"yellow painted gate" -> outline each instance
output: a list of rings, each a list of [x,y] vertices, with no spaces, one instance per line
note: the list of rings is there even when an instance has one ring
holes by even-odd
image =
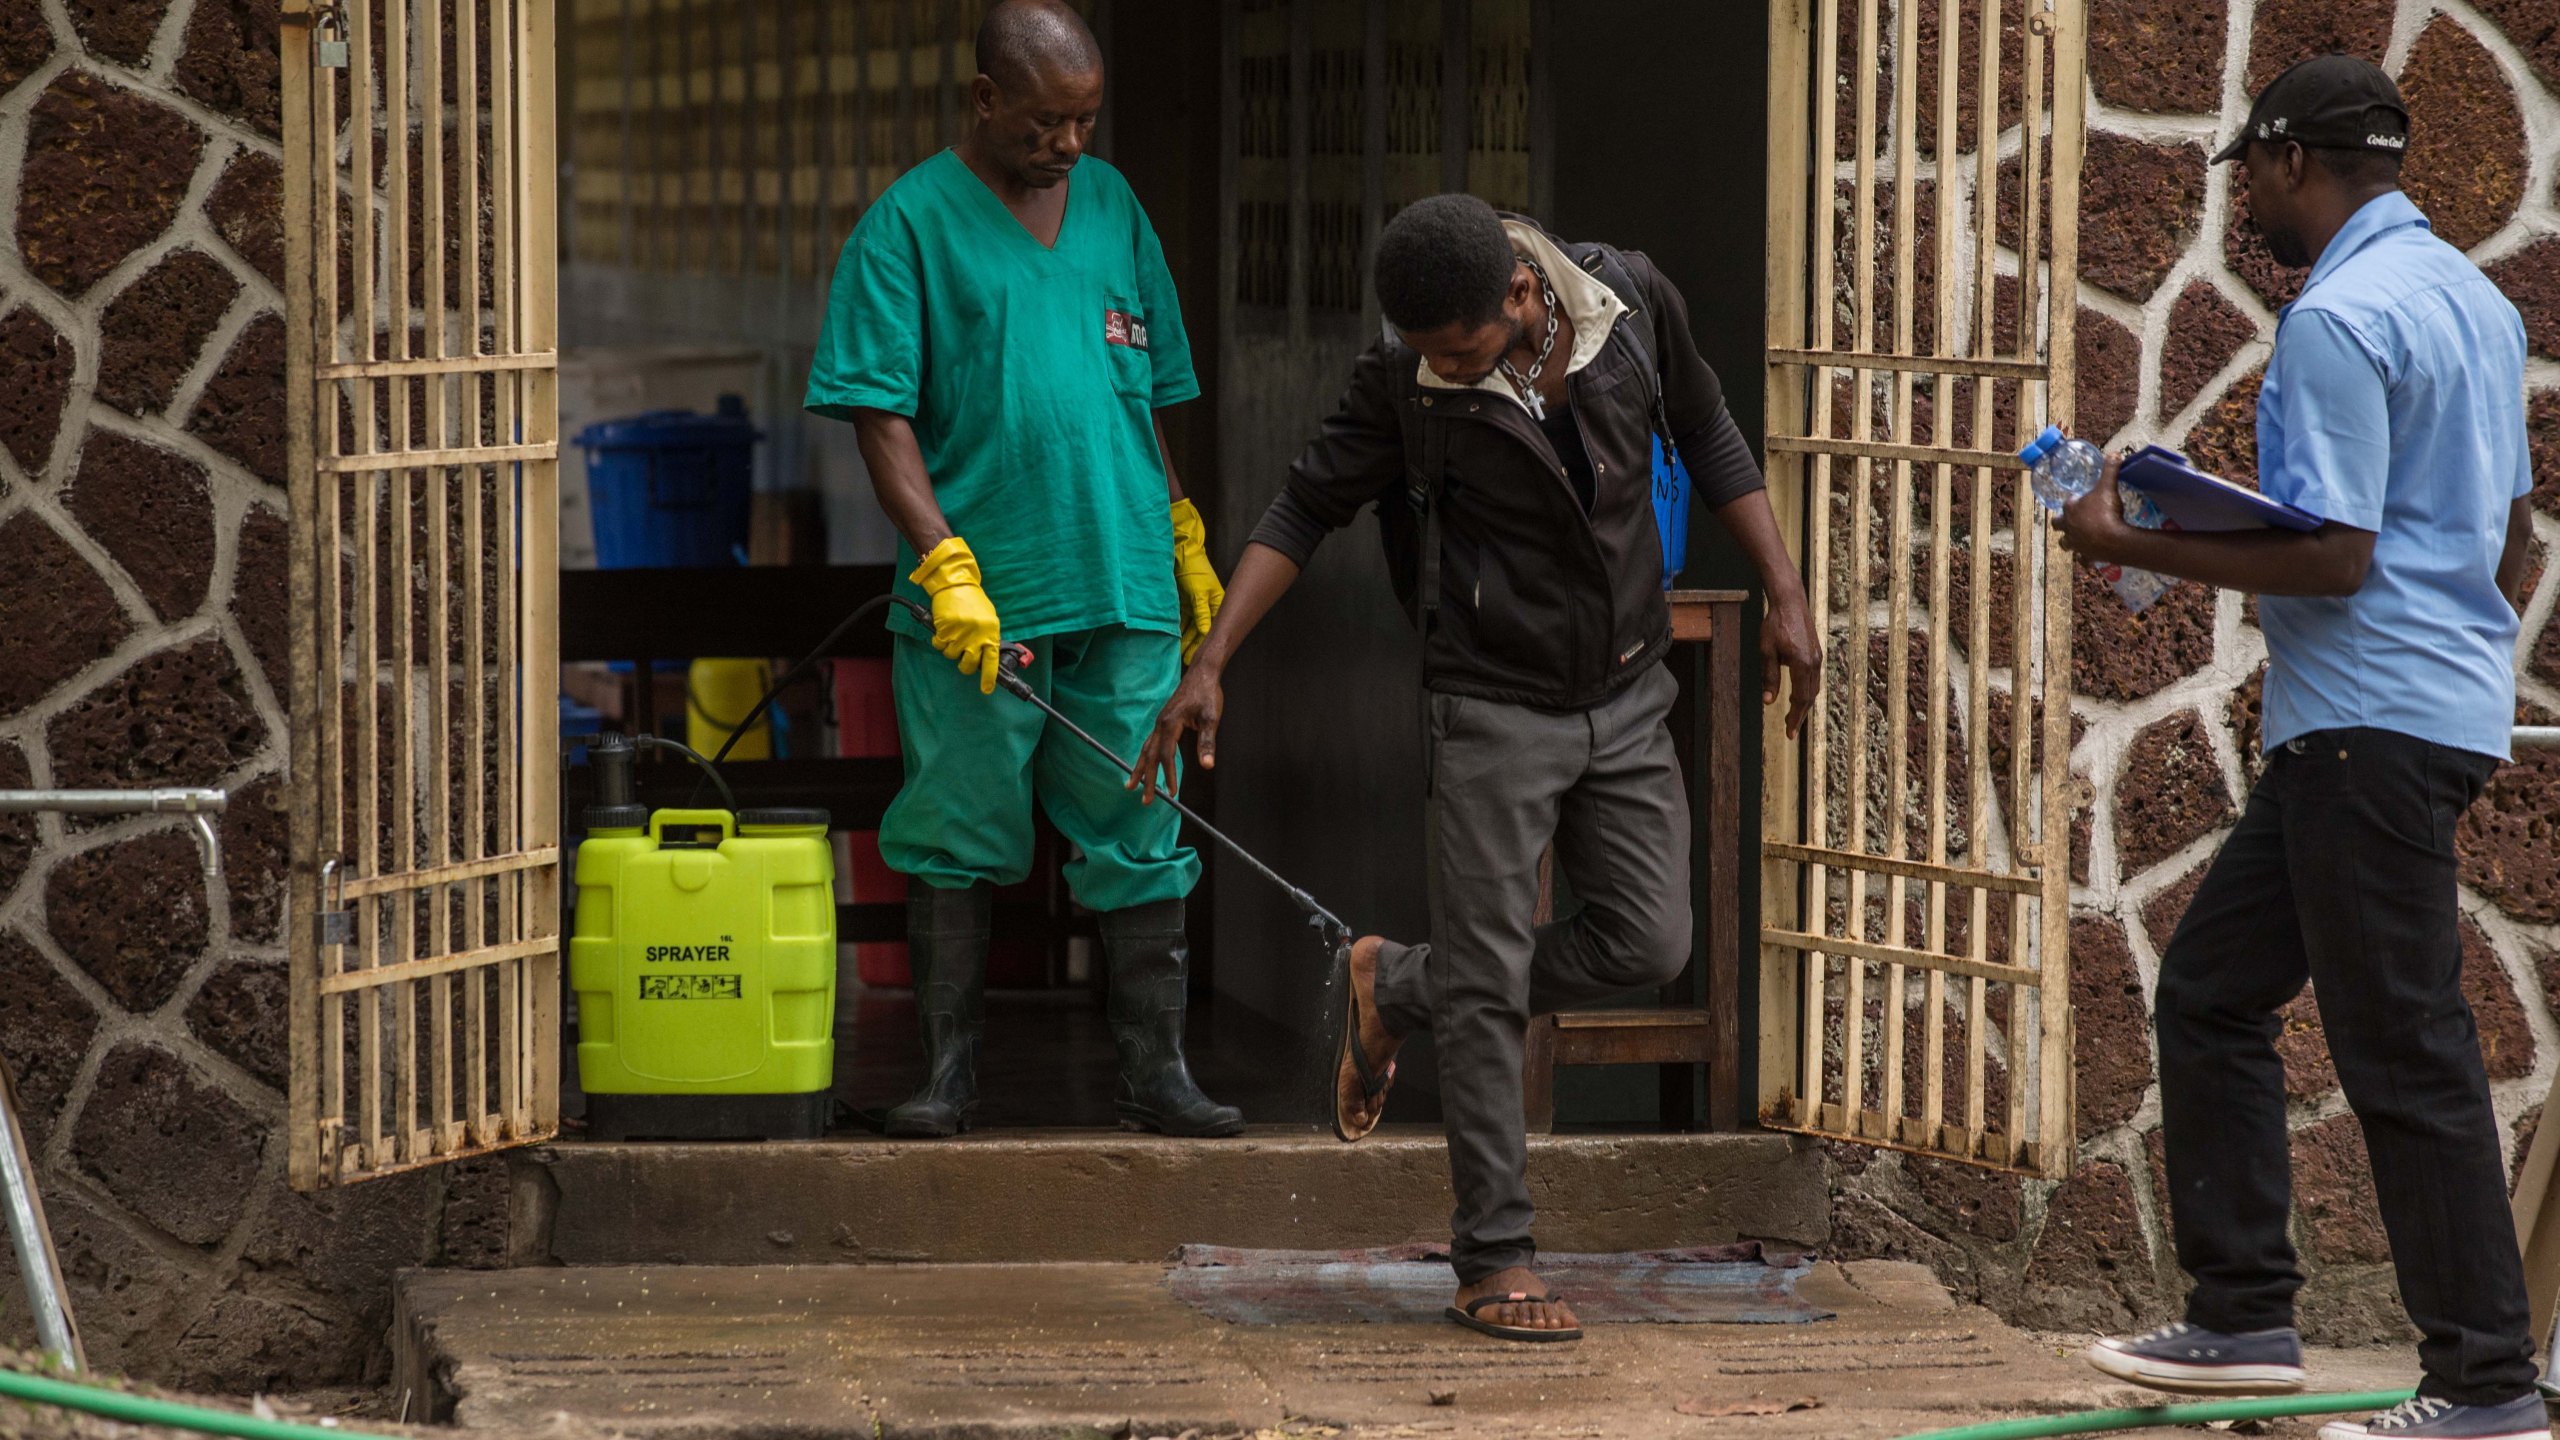
[[[1777,1128],[2046,1175],[2067,1173],[2074,1136],[2068,971],[2070,571],[2012,453],[2047,421],[2071,426],[2077,203],[2083,134],[2084,0],[1772,0],[1767,461],[1830,657],[1828,692],[1796,744],[1770,716],[1763,848],[1763,1013],[1794,1016],[1790,1031],[1764,1030],[1763,1122]]]
[[[284,60],[292,583],[291,1181],[309,1190],[549,1137],[558,1123],[559,870],[556,615],[556,190],[552,0],[285,0]]]

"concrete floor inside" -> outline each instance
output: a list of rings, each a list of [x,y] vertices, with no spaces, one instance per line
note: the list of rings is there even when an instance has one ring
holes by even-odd
[[[987,998],[987,1029],[980,1048],[981,1109],[978,1123],[988,1128],[1112,1128],[1117,1059],[1099,996],[1082,989],[993,992]],[[1325,1103],[1328,1068],[1305,1041],[1235,1006],[1218,1014],[1196,1009],[1185,1049],[1196,1079],[1212,1097],[1245,1109],[1249,1118],[1264,1122],[1315,1117]],[[925,1064],[911,990],[862,988],[849,993],[839,1025],[839,1098],[854,1112],[880,1113],[907,1097],[924,1074]]]
[[[982,1105],[975,1124],[991,1130],[1115,1128],[1116,1057],[1099,992],[1083,987],[989,991],[979,1065]],[[1332,991],[1316,978],[1291,1024],[1278,1023],[1238,1003],[1194,1004],[1185,1048],[1195,1078],[1212,1098],[1241,1107],[1254,1124],[1327,1125],[1334,1058]],[[840,993],[837,1076],[838,1130],[856,1134],[913,1091],[926,1069],[911,990],[851,984],[849,968]],[[1651,1129],[1659,1113],[1658,1066],[1564,1068],[1556,1076],[1560,1129]],[[1386,1118],[1389,1124],[1437,1125],[1440,1118],[1432,1045],[1427,1034],[1409,1040]],[[572,1065],[565,1076],[564,1107],[574,1135],[583,1106]]]
[[[982,1101],[975,1123],[980,1129],[1115,1129],[1116,1058],[1100,995],[1087,987],[988,991],[978,1070]],[[1321,1122],[1329,1113],[1330,1051],[1237,1005],[1216,1012],[1195,1004],[1186,1041],[1187,1057],[1198,1082],[1213,1098],[1242,1107],[1256,1123]],[[877,1128],[878,1116],[913,1092],[926,1070],[913,993],[905,988],[875,988],[852,984],[849,965],[840,992],[836,1073],[837,1129],[850,1134]],[[1438,1119],[1436,1097],[1419,1085],[1398,1098],[1390,1118],[1408,1122]],[[575,1135],[585,1106],[574,1064],[564,1072],[563,1113]]]
[[[2085,1338],[2029,1335],[1952,1301],[1922,1268],[1885,1261],[1820,1265],[1802,1290],[1838,1318],[1806,1326],[1598,1325],[1581,1344],[1522,1347],[1436,1325],[1230,1326],[1176,1301],[1158,1265],[1110,1264],[721,1267],[623,1266],[409,1274],[401,1283],[395,1345],[400,1382],[467,1434],[575,1437],[874,1437],[1283,1435],[1422,1436],[1828,1437],[1875,1440],[1990,1418],[2139,1403],[2137,1393],[2090,1372],[2072,1353]],[[2361,1389],[2409,1382],[2414,1361],[2402,1351],[2315,1353],[2314,1386]],[[1775,1414],[1687,1413],[1795,1400],[1818,1405]],[[2312,1422],[2282,1422],[2263,1434],[2308,1437]]]

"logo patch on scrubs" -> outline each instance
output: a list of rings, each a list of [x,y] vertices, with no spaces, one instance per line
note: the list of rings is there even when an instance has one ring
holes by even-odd
[[[1120,310],[1107,308],[1105,312],[1105,335],[1108,343],[1142,350],[1148,349],[1148,336],[1145,321]]]

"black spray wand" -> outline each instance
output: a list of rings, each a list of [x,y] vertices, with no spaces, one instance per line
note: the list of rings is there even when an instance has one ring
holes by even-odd
[[[1287,880],[1166,790],[1162,796],[1176,811],[1281,890],[1303,912],[1329,948],[1340,950],[1352,939],[1348,926],[1303,890]],[[1033,689],[1019,670],[1032,659],[1028,647],[1009,643],[1001,646],[998,681],[1007,691],[1034,706],[1133,779],[1144,781],[1136,766],[1061,713]],[[929,610],[903,597],[892,597],[924,623],[932,623]]]

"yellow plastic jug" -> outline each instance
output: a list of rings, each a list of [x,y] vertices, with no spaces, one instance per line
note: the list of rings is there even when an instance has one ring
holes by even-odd
[[[686,744],[705,755],[715,754],[765,694],[771,679],[767,662],[761,659],[703,658],[691,661],[687,678]],[[773,758],[771,719],[767,715],[737,741],[728,758],[742,760]]]

